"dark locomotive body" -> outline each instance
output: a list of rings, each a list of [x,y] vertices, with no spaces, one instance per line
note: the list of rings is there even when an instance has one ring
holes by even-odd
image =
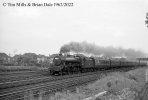
[[[109,60],[111,59],[106,60],[102,59],[98,59],[93,57],[87,57],[81,54],[73,55],[68,55],[57,54],[53,55],[50,59],[51,65],[49,68],[50,74],[54,75],[56,74],[61,75],[65,74],[78,73],[94,71],[100,70],[104,70],[116,68],[127,67],[142,66],[146,66],[146,63],[142,62],[134,61],[116,60]]]
[[[94,58],[88,57],[83,56],[85,55],[66,55],[58,54],[60,55],[55,55],[49,59],[51,60],[51,65],[49,69],[51,75],[52,74],[68,74],[72,73],[83,72],[87,70],[87,71],[93,69],[95,65],[95,61]]]

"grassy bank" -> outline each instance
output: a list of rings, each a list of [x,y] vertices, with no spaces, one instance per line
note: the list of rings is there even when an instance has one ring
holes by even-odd
[[[68,93],[64,91],[62,92],[55,93],[55,95],[51,96],[52,97],[48,100],[82,100],[86,98],[94,95],[103,91],[107,91],[108,92],[104,95],[97,98],[92,98],[89,100],[135,100],[137,98],[138,94],[141,90],[145,83],[145,69],[147,68],[140,68],[127,72],[116,72],[108,73],[107,75],[96,81],[87,85],[78,87],[75,92],[68,92]]]

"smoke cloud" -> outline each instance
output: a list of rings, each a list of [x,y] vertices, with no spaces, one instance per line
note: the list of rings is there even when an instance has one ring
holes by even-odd
[[[64,53],[73,52],[78,53],[82,53],[98,56],[102,56],[111,58],[112,57],[125,57],[130,59],[134,59],[140,57],[146,57],[147,54],[141,51],[130,48],[131,49],[126,49],[120,48],[122,47],[117,48],[110,46],[111,47],[106,47],[98,46],[94,44],[85,42],[70,42],[70,43],[63,45],[60,49],[60,53]]]

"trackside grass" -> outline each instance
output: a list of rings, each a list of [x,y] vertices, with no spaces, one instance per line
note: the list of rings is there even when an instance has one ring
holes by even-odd
[[[53,95],[49,97],[51,98],[47,100],[83,100],[87,98],[92,96],[92,97],[97,94],[104,91],[108,91],[107,92],[105,95],[95,98],[87,99],[90,100],[138,100],[137,97],[145,83],[145,71],[146,67],[142,68],[140,68],[127,72],[116,72],[108,73],[108,74],[104,76],[100,79],[92,83],[89,83],[89,84],[77,87],[77,90],[74,92],[68,92],[68,93],[65,91],[56,93]]]

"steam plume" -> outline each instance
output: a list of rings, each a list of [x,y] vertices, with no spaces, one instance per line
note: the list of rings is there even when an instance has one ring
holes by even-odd
[[[146,54],[143,52],[138,50],[130,49],[132,48],[128,49],[124,49],[120,47],[119,48],[111,47],[113,46],[107,47],[97,46],[97,45],[90,43],[84,42],[78,43],[80,42],[70,42],[70,43],[63,45],[60,50],[60,53],[74,52],[77,53],[83,53],[95,55],[102,55],[106,57],[126,57],[130,59],[141,57],[146,57]]]

